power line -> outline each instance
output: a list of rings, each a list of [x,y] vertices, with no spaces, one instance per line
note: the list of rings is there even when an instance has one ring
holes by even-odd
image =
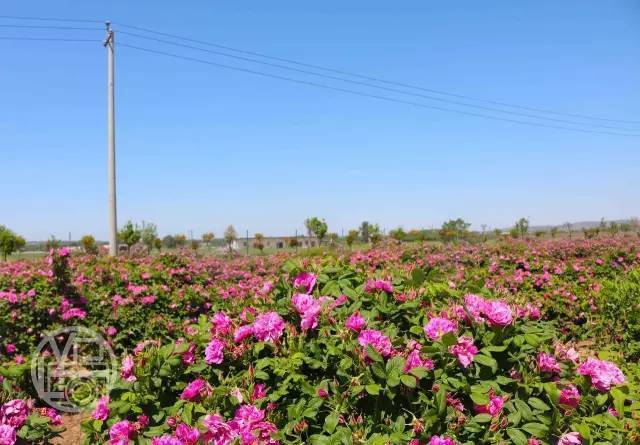
[[[0,36],[0,40],[28,41],[52,41],[75,42],[102,42],[98,39],[83,39],[63,38],[29,37],[6,37]]]
[[[605,118],[572,113],[560,112],[546,109],[530,107],[471,96],[443,91],[410,84],[380,78],[312,64],[305,63],[290,59],[272,56],[257,52],[240,49],[228,46],[182,36],[153,30],[137,26],[129,25],[117,22],[116,25],[149,33],[223,49],[291,64],[311,68],[318,69],[343,75],[346,75],[386,84],[399,86],[412,89],[470,100],[488,103],[501,106],[542,113],[561,115],[585,119],[622,123],[631,124],[640,124],[640,121],[635,121]]]
[[[300,66],[312,68],[381,83],[453,97],[539,113],[543,113],[592,120],[616,123],[635,124],[640,124],[640,121],[635,121],[604,118],[573,113],[560,112],[552,110],[530,107],[444,91],[380,78],[312,64],[300,62],[292,59],[277,57],[257,52],[245,50],[187,37],[153,30],[148,28],[124,24],[118,22],[117,25],[128,28],[181,40],[187,41],[240,53]],[[513,112],[459,102],[447,101],[450,103],[502,113],[518,115],[531,118],[585,126],[590,126],[627,131],[636,131],[633,130],[585,122],[578,122]],[[0,18],[20,20],[34,20],[47,21],[70,22],[103,23],[98,20],[63,18],[17,16],[0,15]],[[0,25],[1,26],[33,28],[56,29],[101,30],[98,28],[64,27],[53,27],[30,25]],[[386,90],[398,93],[412,95],[410,92],[391,89]],[[421,95],[426,99],[448,102],[443,99]],[[337,80],[354,83],[358,82],[341,78],[335,78]],[[312,72],[305,72],[308,74],[327,77],[332,77]],[[370,87],[384,89],[383,87],[360,83]],[[290,67],[277,66],[283,69],[296,70]],[[247,59],[254,63],[268,63]],[[176,44],[178,43],[165,41],[162,43]],[[192,47],[197,50],[206,51],[202,48]],[[228,57],[234,57],[228,54],[219,54]],[[135,35],[142,38],[146,37]]]
[[[289,77],[230,65],[223,64],[193,57],[185,56],[119,42],[119,46],[146,52],[218,67],[262,76],[316,87],[360,96],[373,98],[423,108],[455,113],[469,116],[480,117],[486,119],[504,121],[526,125],[558,129],[586,133],[605,134],[623,136],[640,136],[640,134],[635,134],[583,129],[560,126],[535,122],[530,122],[500,117],[430,105],[363,92]]]
[[[0,24],[0,27],[27,29],[44,29],[67,30],[94,30],[103,31],[103,28],[91,27],[75,27],[65,26],[43,25],[27,25],[5,24]]]
[[[0,18],[8,19],[21,20],[44,21],[74,22],[97,23],[104,23],[104,21],[96,20],[81,19],[59,18],[40,17],[20,16],[0,15]]]
[[[417,97],[440,102],[500,113],[536,119],[582,126],[605,128],[624,131],[636,131],[635,129],[623,128],[613,126],[591,123],[580,122],[563,119],[553,118],[483,106],[441,98],[373,84],[372,83],[349,79],[342,77],[324,74],[297,68],[293,68],[285,65],[257,60],[247,57],[230,54],[219,51],[206,49],[187,44],[175,42],[120,30],[119,33],[139,38],[167,44],[196,50],[231,58],[292,71],[321,77],[353,84],[360,85],[385,91]]]

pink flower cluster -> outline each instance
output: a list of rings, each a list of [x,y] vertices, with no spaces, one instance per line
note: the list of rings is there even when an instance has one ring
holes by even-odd
[[[445,318],[435,317],[430,319],[424,327],[424,331],[426,336],[430,339],[434,341],[439,339],[445,334],[450,332],[454,332],[457,330],[457,326],[456,322]]]
[[[449,352],[454,355],[456,355],[461,365],[466,368],[470,365],[473,360],[474,356],[478,353],[478,348],[474,344],[473,338],[466,336],[462,336],[458,338],[457,343],[449,348]]]
[[[590,377],[593,387],[602,392],[608,391],[612,385],[624,384],[625,380],[624,374],[622,372],[614,363],[589,357],[587,360],[578,367],[577,372],[582,375]]]
[[[256,318],[253,324],[241,326],[234,331],[234,340],[237,344],[252,335],[259,341],[267,341],[276,342],[281,336],[285,327],[285,321],[279,316],[277,312],[271,311],[260,315]]]
[[[298,290],[304,291],[306,294],[311,293],[316,283],[317,278],[313,273],[303,272],[295,277],[294,282],[294,288]]]
[[[393,352],[393,348],[390,339],[384,334],[380,331],[374,330],[363,330],[358,337],[358,342],[361,346],[365,348],[369,345],[384,357],[390,356]]]
[[[366,325],[366,321],[360,314],[358,311],[356,311],[346,319],[345,324],[346,327],[356,332],[360,332]]]
[[[213,338],[208,344],[205,349],[205,362],[208,364],[222,364],[224,357],[225,341],[215,338]]]
[[[303,331],[317,327],[319,315],[321,311],[321,305],[313,296],[306,294],[295,294],[292,298],[291,302],[301,316],[301,321],[300,326]]]
[[[555,373],[560,373],[561,369],[554,356],[540,351],[537,355],[536,360],[538,369],[540,372]]]
[[[502,327],[510,325],[513,321],[513,311],[507,304],[499,300],[487,300],[479,296],[471,294],[469,294],[464,297],[466,309],[472,317],[474,321],[479,322],[486,320],[490,325],[495,326]]]
[[[212,393],[212,389],[208,382],[207,383],[204,379],[198,378],[187,385],[183,390],[180,397],[181,400],[197,401],[205,399]]]
[[[373,293],[377,291],[383,291],[389,293],[393,293],[393,286],[389,281],[377,279],[373,279],[366,282],[364,287],[364,291],[368,293]]]

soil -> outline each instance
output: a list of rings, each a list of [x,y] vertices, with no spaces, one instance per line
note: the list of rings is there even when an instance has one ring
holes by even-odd
[[[62,415],[62,424],[66,429],[61,435],[61,437],[57,438],[51,442],[54,445],[80,445],[82,442],[82,433],[80,424],[87,414],[68,414],[66,415]]]

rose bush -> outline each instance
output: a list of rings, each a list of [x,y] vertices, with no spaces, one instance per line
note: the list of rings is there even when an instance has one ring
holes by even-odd
[[[633,280],[640,261],[638,241],[609,238],[596,240],[508,242],[493,246],[387,246],[365,252],[304,258],[285,255],[227,260],[176,255],[115,260],[97,257],[72,257],[66,250],[53,251],[44,262],[17,262],[0,265],[0,331],[7,366],[1,369],[7,387],[21,387],[24,400],[36,396],[19,369],[28,369],[28,355],[43,333],[61,326],[85,325],[101,331],[121,357],[120,377],[114,388],[97,401],[93,416],[83,424],[87,443],[145,444],[240,443],[408,443],[415,444],[538,443],[626,444],[638,441],[638,358],[617,340],[624,330],[610,325],[616,311],[602,294]],[[633,289],[622,297],[629,304],[639,304]],[[45,420],[44,434],[55,434],[54,424]]]

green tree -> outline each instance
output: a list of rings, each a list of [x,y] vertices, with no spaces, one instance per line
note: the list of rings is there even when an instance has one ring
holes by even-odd
[[[406,234],[404,230],[400,227],[399,228],[392,230],[389,232],[389,236],[393,239],[399,242],[401,242],[406,238]]]
[[[159,251],[161,251],[163,246],[163,241],[158,237],[156,237],[153,242],[153,247],[157,249]]]
[[[185,235],[183,234],[176,234],[174,237],[176,244],[177,247],[180,248],[184,247],[186,245],[187,239]]]
[[[361,237],[363,243],[367,243],[369,242],[370,230],[369,231],[370,223],[367,221],[363,221],[360,226],[360,229],[359,229]]]
[[[551,228],[549,232],[551,237],[554,238],[557,236],[558,232],[558,227],[555,227],[555,226]]]
[[[5,227],[0,225],[0,251],[3,255],[3,259],[6,261],[8,255],[20,250],[25,246],[26,242],[24,238]]]
[[[176,241],[174,236],[170,235],[166,235],[162,240],[162,244],[163,244],[165,248],[169,248],[170,249],[175,248],[177,245]]]
[[[232,250],[234,241],[237,239],[237,232],[233,225],[229,225],[226,229],[224,233],[224,239],[227,245],[229,252],[233,251]]]
[[[459,218],[455,220],[450,220],[444,223],[441,228],[439,233],[442,240],[446,242],[454,241],[458,241],[460,239],[464,239],[468,234],[468,228],[470,227],[470,223],[465,222],[463,219]]]
[[[215,237],[213,232],[206,232],[208,233],[203,233],[202,237],[202,241],[204,242],[207,247],[210,247],[211,243],[214,239]]]
[[[321,220],[317,217],[312,217],[305,220],[305,226],[318,238],[319,244],[322,244],[322,240],[323,240],[328,230],[327,223],[323,220]]]
[[[256,233],[254,236],[254,240],[253,247],[257,249],[262,253],[264,249],[264,235],[261,233]]]
[[[143,222],[142,227],[140,231],[140,239],[150,251],[154,248],[155,240],[157,237],[157,226],[152,223],[147,223]]]
[[[123,227],[118,234],[118,240],[130,247],[136,243],[141,240],[141,232],[134,225],[131,221],[128,221]]]
[[[93,255],[94,254],[98,253],[98,248],[95,239],[92,235],[86,235],[81,238],[80,243],[85,253]]]
[[[329,233],[327,236],[328,239],[331,246],[335,246],[338,242],[339,238],[339,235],[336,233]]]
[[[375,246],[379,244],[382,240],[382,234],[378,224],[371,224],[368,226],[369,232],[369,239],[371,243]]]
[[[521,238],[524,238],[527,233],[528,233],[529,227],[529,220],[526,218],[520,218],[515,224],[515,226],[514,226]]]
[[[345,241],[349,248],[351,248],[353,244],[357,239],[359,234],[358,230],[353,230],[353,229],[348,231],[346,238],[345,236]]]

